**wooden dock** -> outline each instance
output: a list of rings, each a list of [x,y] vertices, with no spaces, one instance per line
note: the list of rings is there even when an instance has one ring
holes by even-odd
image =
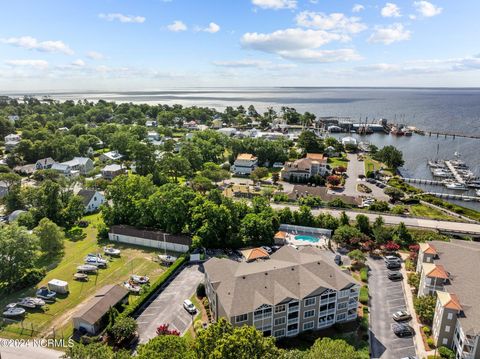
[[[404,181],[408,183],[426,184],[429,185],[439,185],[444,186],[445,184],[441,181],[432,180],[426,179],[408,178],[403,178]]]
[[[467,138],[476,139],[480,139],[480,134],[471,134],[463,133],[449,132],[435,131],[425,130],[424,133],[431,137],[432,135],[437,137],[445,137],[443,138],[452,137],[454,140],[456,137]]]
[[[427,192],[424,194],[427,194],[435,196],[440,198],[451,199],[466,201],[476,201],[480,202],[480,197],[472,196],[459,195],[455,194],[443,193]]]

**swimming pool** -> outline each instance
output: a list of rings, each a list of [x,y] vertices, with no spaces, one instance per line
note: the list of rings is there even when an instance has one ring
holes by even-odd
[[[296,235],[295,238],[296,240],[305,241],[313,243],[317,243],[319,240],[319,238],[311,236],[305,235]]]

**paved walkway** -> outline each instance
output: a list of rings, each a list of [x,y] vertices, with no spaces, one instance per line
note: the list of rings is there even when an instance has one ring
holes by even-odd
[[[190,298],[195,292],[197,286],[204,279],[204,274],[200,269],[200,265],[190,265],[182,270],[154,301],[149,305],[137,319],[139,338],[140,343],[144,343],[157,336],[156,332],[156,328],[162,324],[169,324],[169,329],[176,329],[183,335],[192,323],[192,317],[183,307],[183,301]]]
[[[447,232],[467,233],[474,234],[480,234],[480,224],[475,223],[471,223],[425,219],[387,214],[380,214],[356,211],[348,211],[347,209],[346,213],[352,220],[359,214],[364,214],[373,222],[377,217],[381,216],[386,224],[393,225],[397,225],[402,221],[406,226],[419,228],[439,230]],[[316,209],[312,210],[313,215],[317,215],[320,213],[329,213],[336,217],[340,216],[343,210],[325,209],[321,209]],[[277,204],[273,203],[270,205],[274,208],[281,209],[288,206],[291,210],[298,210],[300,206],[291,204]]]

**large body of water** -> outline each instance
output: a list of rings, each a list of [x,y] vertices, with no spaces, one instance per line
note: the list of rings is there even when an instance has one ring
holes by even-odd
[[[338,116],[364,120],[368,117],[369,121],[376,119],[385,118],[391,122],[399,122],[417,127],[424,130],[437,130],[480,135],[480,89],[432,89],[366,88],[214,88],[203,89],[190,89],[159,91],[100,93],[60,93],[50,94],[53,98],[61,100],[74,99],[85,99],[93,100],[102,99],[112,101],[157,104],[180,104],[186,106],[196,106],[213,107],[221,110],[228,106],[248,106],[253,103],[259,112],[271,107],[277,110],[282,106],[294,107],[300,112],[308,111],[318,116]],[[403,151],[406,164],[401,172],[407,177],[432,179],[426,163],[428,159],[442,158],[453,158],[455,152],[460,153],[463,160],[469,165],[471,170],[480,175],[480,140],[473,139],[414,135],[410,137],[397,137],[381,134],[376,134],[360,138],[378,146],[393,145]],[[449,192],[445,187],[436,186],[427,188],[439,192]],[[480,203],[469,202],[462,204],[471,207],[480,208]],[[474,194],[473,190],[465,194]]]

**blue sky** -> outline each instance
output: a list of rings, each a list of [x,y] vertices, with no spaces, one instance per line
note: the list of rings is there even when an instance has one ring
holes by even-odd
[[[460,86],[480,86],[480,50],[478,44],[480,2],[476,0],[393,0],[389,1],[355,0],[73,0],[4,0],[1,5],[0,22],[0,86],[3,91],[74,90],[151,90],[195,86]]]

